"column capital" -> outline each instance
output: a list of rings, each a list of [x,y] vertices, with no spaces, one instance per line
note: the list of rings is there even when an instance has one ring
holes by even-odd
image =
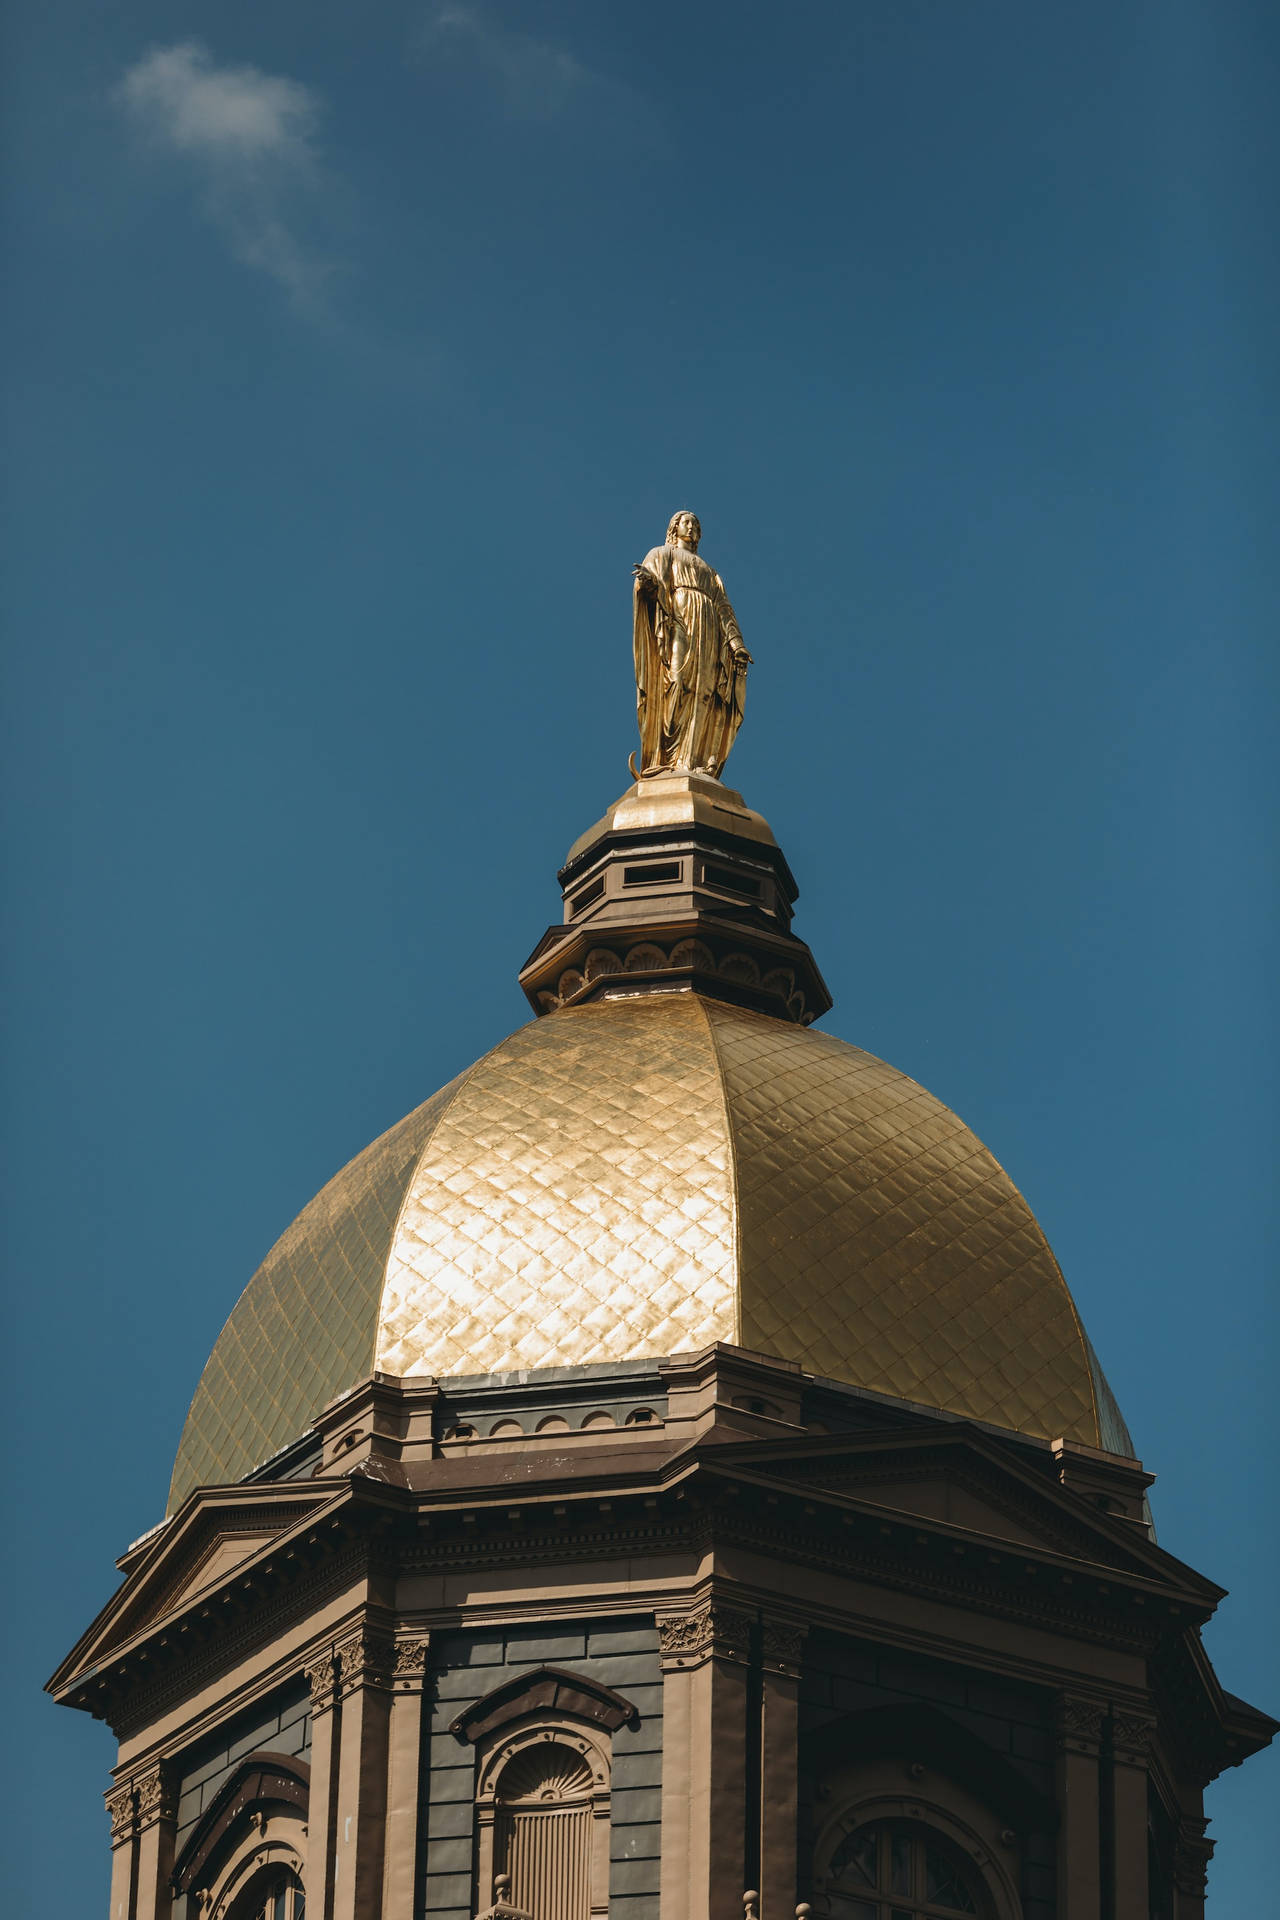
[[[1103,1703],[1086,1695],[1063,1693],[1058,1698],[1056,1731],[1057,1745],[1060,1752],[1096,1757],[1100,1748],[1106,1717],[1106,1709]]]
[[[334,1651],[339,1693],[344,1699],[359,1688],[372,1687],[385,1690],[390,1688],[396,1655],[392,1634],[384,1628],[364,1622],[337,1644]]]
[[[304,1663],[303,1670],[308,1683],[311,1699],[311,1712],[314,1719],[328,1712],[334,1706],[336,1695],[336,1681],[334,1655],[330,1647],[309,1657]]]
[[[430,1637],[425,1631],[409,1635],[398,1636],[394,1642],[393,1683],[396,1692],[421,1691],[424,1685],[429,1651]]]
[[[1113,1712],[1111,1721],[1112,1743],[1115,1758],[1119,1763],[1146,1768],[1156,1729],[1155,1720],[1147,1714],[1127,1712]]]
[[[765,1669],[793,1678],[800,1678],[808,1629],[804,1623],[766,1617],[762,1623],[761,1640],[762,1663]]]
[[[656,1616],[659,1639],[660,1665],[664,1669],[696,1666],[713,1656],[745,1664],[749,1661],[752,1618],[748,1613],[708,1599],[686,1613]]]
[[[137,1792],[138,1824],[140,1832],[159,1820],[177,1821],[177,1772],[167,1760],[160,1760],[134,1778]]]
[[[135,1789],[132,1781],[126,1781],[105,1792],[104,1798],[110,1822],[111,1844],[113,1850],[134,1838],[138,1826]]]

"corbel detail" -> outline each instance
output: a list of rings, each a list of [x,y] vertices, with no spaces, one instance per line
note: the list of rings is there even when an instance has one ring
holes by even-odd
[[[726,1658],[745,1665],[749,1659],[752,1621],[749,1615],[718,1602],[709,1601],[687,1614],[657,1617],[660,1663],[663,1670],[695,1666],[712,1657]]]

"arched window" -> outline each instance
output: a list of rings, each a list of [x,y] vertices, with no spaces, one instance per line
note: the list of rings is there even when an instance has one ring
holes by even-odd
[[[263,1874],[254,1876],[252,1882],[241,1891],[226,1910],[227,1920],[305,1920],[305,1896],[301,1882],[297,1875],[288,1869],[270,1868]]]
[[[844,1837],[828,1861],[825,1904],[834,1920],[954,1920],[957,1915],[987,1916],[989,1909],[975,1874],[956,1848],[932,1829],[910,1821],[882,1820],[858,1826]]]

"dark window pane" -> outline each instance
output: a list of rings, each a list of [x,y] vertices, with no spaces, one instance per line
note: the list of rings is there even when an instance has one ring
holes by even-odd
[[[896,1893],[911,1893],[910,1871],[911,1844],[907,1836],[900,1834],[893,1834],[891,1844],[889,1891]]]
[[[876,1867],[877,1828],[864,1828],[846,1838],[832,1858],[830,1871],[833,1879],[842,1880],[852,1887],[875,1888],[877,1884]]]
[[[932,1848],[926,1848],[926,1882],[928,1899],[935,1904],[956,1912],[972,1913],[976,1911],[972,1897],[952,1864]]]

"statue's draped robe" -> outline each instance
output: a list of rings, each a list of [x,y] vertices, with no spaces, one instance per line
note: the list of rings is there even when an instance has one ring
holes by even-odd
[[[657,583],[657,597],[647,598],[638,591],[635,598],[634,639],[642,773],[662,768],[703,771],[718,777],[742,720],[747,658],[738,624],[719,575],[694,550],[668,543],[649,552],[642,565]]]

